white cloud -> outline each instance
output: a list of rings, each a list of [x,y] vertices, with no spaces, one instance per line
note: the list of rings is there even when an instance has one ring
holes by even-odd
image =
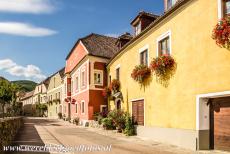
[[[29,24],[17,22],[0,22],[0,33],[14,35],[24,36],[31,37],[37,37],[48,36],[56,34],[57,32],[53,30],[45,28],[37,27]]]
[[[41,72],[40,68],[34,65],[32,65],[22,66],[15,63],[15,62],[10,59],[2,59],[4,60],[0,60],[0,70],[3,70],[13,76],[22,77],[36,81],[41,81],[45,79],[47,77]]]
[[[0,0],[0,12],[5,12],[22,13],[30,13],[35,14],[50,13],[54,11],[55,9],[56,8],[52,5],[51,0]]]
[[[109,34],[105,34],[105,36],[114,37],[116,38],[119,37],[119,34],[107,33]]]
[[[4,60],[0,60],[0,70],[5,69],[7,69],[15,66],[17,64],[15,63],[10,59],[2,59]]]

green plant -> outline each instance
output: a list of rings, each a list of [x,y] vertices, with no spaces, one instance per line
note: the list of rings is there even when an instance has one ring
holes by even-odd
[[[58,114],[58,118],[61,119],[62,119],[62,113],[60,111]]]
[[[165,54],[167,55],[163,55],[153,59],[150,65],[151,70],[154,72],[157,78],[157,81],[165,86],[168,86],[168,82],[171,77],[173,76],[177,67],[177,65],[175,61],[172,56]]]
[[[73,119],[73,123],[77,125],[79,125],[80,120],[79,117],[77,117]]]
[[[69,121],[71,124],[71,119],[72,118],[68,117],[67,116],[66,121]]]
[[[127,113],[125,124],[124,134],[126,134],[128,136],[132,136],[136,134],[134,123],[131,116],[128,114]]]
[[[145,80],[151,76],[151,70],[148,66],[144,65],[139,65],[135,66],[135,67],[132,72],[131,77],[140,84],[144,84]]]
[[[117,128],[118,132],[122,132],[120,131],[124,130],[125,126],[125,121],[126,113],[120,110],[113,110],[108,113],[108,118],[111,118],[112,119],[114,123]]]
[[[103,118],[102,121],[103,128],[107,130],[113,130],[117,127],[114,125],[113,119],[112,121],[112,118],[106,117],[108,118]]]

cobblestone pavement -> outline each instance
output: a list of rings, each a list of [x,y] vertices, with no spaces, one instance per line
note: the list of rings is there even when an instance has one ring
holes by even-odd
[[[59,146],[63,145],[67,147],[74,147],[76,152],[66,152],[69,153],[87,153],[94,154],[92,153],[101,154],[163,154],[218,154],[222,154],[226,152],[218,151],[192,151],[184,149],[174,146],[156,142],[134,136],[132,137],[127,137],[122,134],[116,133],[113,131],[107,131],[97,128],[89,128],[78,126],[65,122],[61,120],[57,120],[41,118],[25,118],[24,121],[25,124],[18,134],[12,145],[33,145],[42,146],[46,145]],[[87,151],[86,147],[89,147],[88,150],[95,148],[96,145],[100,145],[101,151]],[[56,153],[54,148],[51,153]],[[60,146],[59,148],[57,153],[60,153]],[[20,153],[18,152],[10,152],[13,153]],[[66,149],[61,148],[65,151]],[[26,153],[31,153],[30,151]],[[40,153],[39,151],[35,153]],[[83,150],[86,149],[86,151]]]

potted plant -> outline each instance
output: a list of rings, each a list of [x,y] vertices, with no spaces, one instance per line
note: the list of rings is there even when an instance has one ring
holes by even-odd
[[[150,65],[150,69],[153,71],[157,78],[157,81],[161,83],[166,86],[168,85],[168,82],[170,78],[174,75],[177,65],[174,59],[170,55],[164,54],[166,55],[163,55],[153,59]]]
[[[134,80],[141,84],[144,84],[145,80],[151,76],[151,71],[149,67],[145,65],[137,65],[133,70],[131,76]]]
[[[215,41],[216,39],[216,44],[220,46],[220,47],[224,47],[225,48],[230,49],[230,32],[229,34],[230,28],[230,17],[229,15],[219,21],[214,28],[212,33],[212,37]]]
[[[73,124],[79,125],[79,121],[80,121],[79,117],[75,117],[73,120]]]
[[[61,119],[62,119],[62,113],[60,111],[58,114],[58,118]]]

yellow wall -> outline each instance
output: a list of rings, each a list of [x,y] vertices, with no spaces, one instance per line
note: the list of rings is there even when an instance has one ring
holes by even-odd
[[[59,72],[57,73],[50,78],[50,81],[48,87],[47,96],[48,100],[52,94],[52,100],[59,99],[60,99],[60,103],[53,102],[52,104],[48,104],[48,117],[58,117],[58,113],[62,111],[58,110],[60,109],[60,105],[62,100],[62,79],[59,73]],[[60,93],[60,98],[58,98],[59,97],[58,93]],[[57,94],[57,98],[56,98],[56,94]]]
[[[115,77],[115,69],[117,65],[121,65],[120,70],[121,90],[124,97],[123,107],[124,105],[126,110],[129,103],[129,109],[131,109],[131,104],[130,100],[140,98],[145,98],[145,125],[172,128],[195,129],[196,123],[196,95],[199,94],[230,90],[230,51],[217,46],[211,36],[212,31],[218,20],[217,0],[210,0],[207,4],[207,0],[193,0],[175,12],[161,23],[124,50],[123,54],[121,54],[107,67],[113,80]],[[177,68],[175,76],[170,81],[170,85],[166,88],[156,82],[155,75],[152,75],[152,81],[150,85],[144,89],[140,89],[140,85],[131,78],[131,73],[135,65],[139,65],[139,49],[148,44],[149,46],[150,61],[154,57],[156,57],[157,45],[156,41],[159,36],[168,31],[171,30],[172,44],[172,56],[177,60]],[[112,100],[110,103],[112,109],[114,103]]]

